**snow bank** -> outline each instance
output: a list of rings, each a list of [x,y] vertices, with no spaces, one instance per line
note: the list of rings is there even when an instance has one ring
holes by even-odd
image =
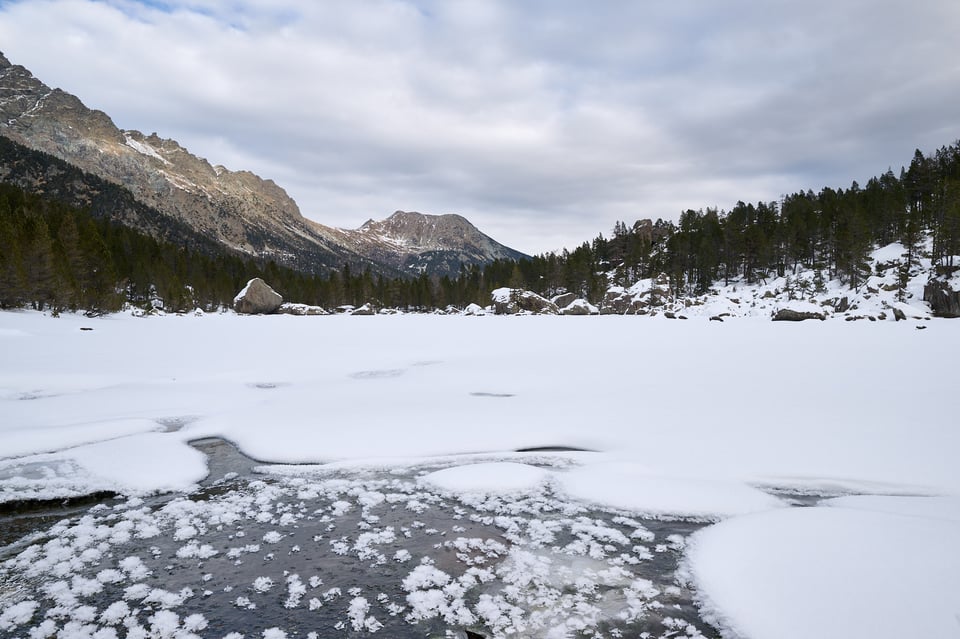
[[[455,492],[496,493],[513,493],[531,490],[543,485],[552,475],[550,471],[533,466],[511,462],[493,462],[462,465],[433,472],[419,478],[423,484],[446,491]]]
[[[844,637],[850,639],[899,639],[903,637],[955,637],[960,630],[960,554],[957,550],[960,528],[958,521],[884,513],[843,507],[784,509],[730,519],[695,533],[688,544],[688,569],[702,599],[704,618],[726,630],[726,635],[756,639],[808,639],[812,637]]]
[[[103,441],[64,451],[63,455],[75,460],[93,475],[115,484],[120,491],[138,494],[160,491],[181,490],[202,479],[207,475],[206,458],[202,453],[184,444],[180,437],[165,433],[147,433]]]
[[[557,475],[558,489],[570,498],[602,506],[657,516],[678,516],[713,519],[782,507],[784,503],[775,497],[739,482],[651,475],[648,470],[638,464],[620,463],[595,463]]]

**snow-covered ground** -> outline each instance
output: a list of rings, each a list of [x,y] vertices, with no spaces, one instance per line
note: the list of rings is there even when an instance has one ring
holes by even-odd
[[[708,617],[730,637],[843,636],[851,637],[954,636],[960,632],[960,561],[958,508],[960,435],[952,402],[960,344],[960,325],[947,320],[913,321],[771,323],[767,317],[724,322],[633,318],[380,316],[368,318],[218,315],[140,318],[118,315],[95,319],[67,315],[54,319],[30,311],[0,314],[0,500],[63,497],[110,489],[131,495],[190,488],[206,476],[205,459],[188,441],[212,436],[227,438],[253,458],[274,464],[321,464],[272,467],[290,473],[422,468],[442,460],[442,469],[420,472],[416,486],[394,492],[449,495],[480,512],[494,495],[501,507],[535,497],[632,517],[684,517],[719,522],[691,536],[684,572]],[[0,631],[42,637],[39,602],[0,589]],[[516,599],[485,607],[480,599],[467,611],[499,632],[517,631],[516,621],[495,616],[524,603]],[[375,594],[349,598],[345,626],[363,633]],[[790,508],[789,492],[884,495],[845,497],[810,508]],[[543,563],[520,540],[507,553],[525,568],[500,563],[505,575],[517,575]],[[52,548],[49,578],[84,575],[82,563],[56,568],[70,553]],[[647,600],[635,578],[621,575],[603,588],[621,588],[621,597]],[[430,569],[422,567],[410,583],[412,591],[432,590]],[[545,615],[574,637],[580,617]],[[571,447],[590,452],[513,453],[536,447]],[[452,603],[450,588],[444,600],[413,597],[431,610]],[[159,514],[151,526],[181,529]],[[575,518],[555,524],[574,535]],[[157,635],[173,618],[157,617]],[[899,604],[893,623],[878,623]],[[634,548],[638,562],[651,553]]]

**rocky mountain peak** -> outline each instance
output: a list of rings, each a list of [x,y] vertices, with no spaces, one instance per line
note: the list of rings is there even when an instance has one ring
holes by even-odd
[[[384,220],[378,221],[370,220],[361,227],[361,231],[378,235],[385,239],[397,241],[409,246],[425,250],[440,248],[461,248],[467,244],[481,240],[482,233],[466,219],[456,214],[433,215],[414,212],[397,211]]]
[[[457,276],[461,265],[481,265],[496,259],[522,259],[525,255],[501,244],[484,234],[465,218],[456,214],[431,215],[418,212],[396,211],[387,218],[379,221],[369,220],[356,230],[337,230],[353,245],[363,247],[363,251],[387,262],[402,272],[415,274],[426,272],[441,275]]]

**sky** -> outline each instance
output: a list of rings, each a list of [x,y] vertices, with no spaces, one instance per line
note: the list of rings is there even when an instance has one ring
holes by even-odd
[[[462,214],[496,240],[529,254],[574,247],[612,229],[617,220],[676,219],[684,209],[730,208],[738,201],[774,201],[798,190],[847,187],[908,163],[917,147],[926,153],[960,139],[960,4],[954,0],[762,0],[675,0],[583,2],[576,0],[153,0],[0,0],[0,51],[50,85],[77,95],[88,106],[106,111],[118,126],[175,139],[195,154],[233,170],[250,170],[285,187],[305,216],[331,226],[354,228],[398,210]]]

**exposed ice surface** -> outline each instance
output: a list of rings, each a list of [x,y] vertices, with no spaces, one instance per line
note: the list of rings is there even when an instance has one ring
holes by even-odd
[[[748,318],[722,324],[699,319],[677,322],[610,316],[577,323],[561,317],[475,318],[425,316],[350,317],[238,317],[232,314],[157,318],[63,316],[55,319],[31,312],[1,312],[0,317],[0,502],[75,496],[97,491],[146,496],[162,491],[193,490],[207,472],[203,457],[189,441],[223,436],[260,461],[311,466],[274,466],[268,481],[234,485],[221,495],[99,510],[61,525],[4,565],[0,591],[0,631],[16,637],[115,635],[227,634],[209,612],[214,603],[261,629],[245,637],[305,633],[283,622],[289,609],[330,616],[331,632],[391,634],[415,622],[519,636],[614,636],[655,619],[652,632],[692,636],[710,630],[657,608],[681,586],[640,573],[666,554],[688,553],[687,571],[707,614],[730,636],[788,637],[790,632],[853,637],[950,636],[959,628],[956,576],[960,470],[950,451],[960,450],[960,432],[952,420],[960,333],[950,321],[931,320],[921,332],[908,323],[778,323]],[[649,518],[718,521],[686,544],[684,531],[650,535]],[[786,491],[853,495],[800,509],[764,490]],[[357,562],[357,582],[329,583],[319,565],[334,561]],[[537,447],[587,449],[597,452],[510,453]],[[369,586],[377,570],[385,572],[380,590]]]

